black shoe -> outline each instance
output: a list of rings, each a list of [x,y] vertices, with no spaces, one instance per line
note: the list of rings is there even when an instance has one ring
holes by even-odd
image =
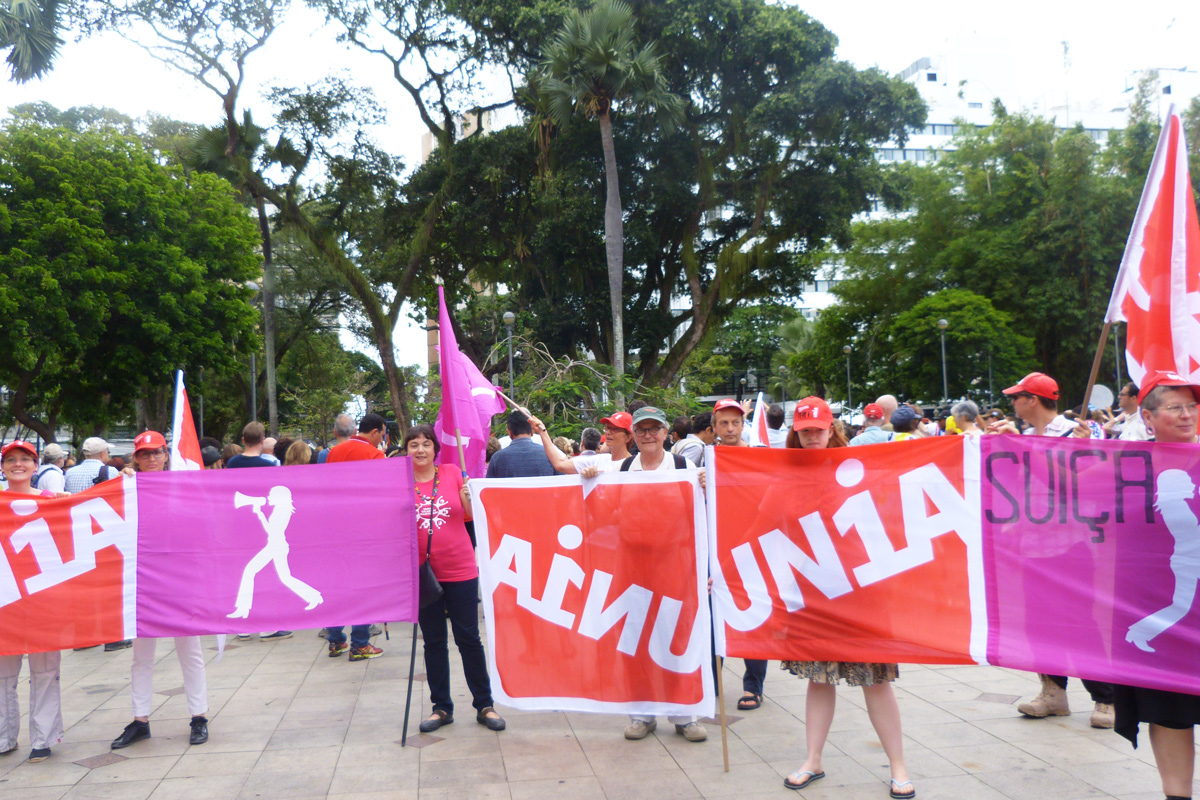
[[[421,722],[418,729],[422,733],[431,733],[446,725],[453,723],[454,720],[452,714],[444,711],[435,709],[432,717]]]
[[[500,716],[492,717],[487,716],[488,712],[496,713],[494,707],[489,706],[477,711],[477,722],[486,726],[489,730],[496,731],[505,731],[506,723]]]
[[[209,736],[207,726],[207,719],[202,716],[197,717],[193,717],[190,724],[191,730],[189,741],[189,745],[199,745],[208,741]]]
[[[264,641],[279,640],[291,638],[294,634],[294,632],[289,630],[282,630],[260,635],[260,641]]]
[[[132,646],[132,640],[121,640],[121,641],[105,644],[104,649],[105,652],[111,652],[125,649]]]
[[[31,751],[28,761],[32,763],[35,763],[47,760],[51,755],[51,748],[44,748],[38,749],[36,748]]]
[[[151,737],[150,728],[148,722],[135,720],[126,726],[122,734],[111,743],[111,749],[121,749],[143,740]]]

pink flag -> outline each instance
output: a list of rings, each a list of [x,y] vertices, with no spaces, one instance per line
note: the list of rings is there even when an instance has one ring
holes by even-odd
[[[1160,371],[1173,372],[1200,383],[1200,229],[1189,176],[1185,136],[1180,116],[1172,105],[1161,133],[1106,314],[1106,322],[1127,321],[1126,361],[1131,380],[1140,385],[1145,375]]]
[[[180,369],[177,374],[174,415],[172,429],[172,439],[170,449],[170,470],[196,470],[203,469],[203,459],[189,403],[183,381],[183,373]]]
[[[763,393],[759,391],[750,422],[749,442],[751,446],[770,447],[768,424],[766,416],[766,407]]]
[[[444,296],[444,289],[439,286],[439,359],[442,388],[442,404],[434,428],[441,444],[438,462],[458,465],[470,478],[482,478],[486,471],[486,447],[490,435],[491,417],[506,410],[506,405],[492,385],[469,359],[459,351]],[[464,451],[465,463],[459,464],[456,433],[460,436]]]

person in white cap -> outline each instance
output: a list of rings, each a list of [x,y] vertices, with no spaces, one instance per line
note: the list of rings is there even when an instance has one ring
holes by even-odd
[[[46,444],[43,450],[41,460],[42,464],[35,475],[31,485],[36,489],[56,493],[65,491],[64,467],[67,456],[66,451],[56,443]]]
[[[81,450],[85,460],[65,471],[64,490],[72,494],[83,491],[98,483],[119,477],[119,471],[106,465],[110,455],[110,444],[100,437],[90,437],[84,440]]]
[[[29,653],[30,677],[29,704],[29,730],[32,747],[29,762],[39,762],[51,757],[51,745],[57,744],[63,736],[60,685],[60,652]],[[17,688],[23,655],[0,656],[0,755],[17,750],[21,715],[19,710]],[[0,449],[0,467],[8,484],[7,493],[51,497],[54,493],[31,486],[39,457],[34,445],[17,439]]]

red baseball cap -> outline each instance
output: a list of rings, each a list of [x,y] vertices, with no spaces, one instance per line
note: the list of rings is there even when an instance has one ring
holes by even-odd
[[[1034,372],[1025,376],[1019,383],[1002,391],[1006,395],[1012,395],[1023,392],[1048,399],[1055,400],[1059,399],[1059,390],[1057,382],[1052,378],[1040,372]]]
[[[718,411],[728,409],[732,409],[737,411],[744,416],[745,415],[745,411],[740,403],[734,399],[726,398],[716,402],[713,411],[714,415]]]
[[[828,429],[833,423],[833,415],[829,404],[821,398],[813,396],[800,400],[795,407],[793,429],[798,430],[805,428],[813,428]]]
[[[868,419],[882,419],[886,416],[884,409],[879,405],[875,403],[870,403],[865,406],[863,410],[863,416]]]
[[[622,429],[632,433],[632,416],[626,412],[616,412],[611,415],[600,420],[601,424],[608,424],[614,427]]]
[[[145,431],[134,438],[134,453],[143,450],[154,450],[167,447],[166,441],[162,434],[155,431]]]
[[[1157,371],[1145,378],[1137,397],[1139,406],[1152,389],[1160,386],[1177,387],[1188,387],[1192,389],[1193,394],[1200,401],[1200,394],[1197,390],[1197,384],[1180,376],[1176,373],[1164,371]]]
[[[39,457],[35,446],[28,442],[21,440],[14,440],[0,449],[0,461],[11,452],[15,450],[22,450],[30,454],[35,460]]]

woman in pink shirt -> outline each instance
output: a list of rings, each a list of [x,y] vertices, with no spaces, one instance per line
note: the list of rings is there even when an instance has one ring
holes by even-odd
[[[462,660],[466,680],[473,699],[477,722],[495,731],[505,730],[505,722],[494,709],[486,663],[478,628],[478,572],[474,550],[464,522],[471,519],[470,495],[459,469],[447,463],[439,467],[434,463],[441,448],[431,425],[417,425],[409,429],[404,438],[404,450],[413,462],[420,562],[430,558],[433,571],[443,589],[443,597],[419,611],[419,621],[424,641],[424,659],[433,708],[432,714],[419,725],[421,732],[432,732],[454,721],[449,678],[449,663],[446,621],[448,615]]]

